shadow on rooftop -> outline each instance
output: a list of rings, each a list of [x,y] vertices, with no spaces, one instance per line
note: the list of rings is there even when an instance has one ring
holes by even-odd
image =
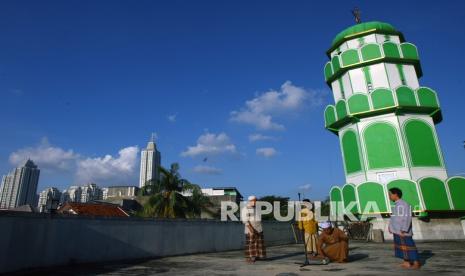
[[[419,251],[419,255],[420,263],[423,265],[425,265],[428,259],[429,259],[435,255],[431,250],[424,250],[420,252]]]
[[[368,258],[369,256],[368,254],[358,253],[354,254],[349,254],[348,258],[348,262],[354,262],[359,261],[363,259]]]
[[[276,256],[271,257],[267,258],[268,261],[272,261],[279,260],[292,257],[301,255],[304,256],[304,253],[302,252],[295,252],[293,253],[292,253]]]

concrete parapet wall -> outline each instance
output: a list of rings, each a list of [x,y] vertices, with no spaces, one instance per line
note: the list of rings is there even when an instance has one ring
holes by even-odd
[[[179,255],[197,253],[214,252],[241,249],[244,245],[244,225],[239,222],[225,222],[209,220],[161,220],[129,218],[93,218],[66,216],[56,216],[11,212],[0,212],[0,273],[30,268],[72,264],[73,263],[100,262]],[[276,222],[264,222],[264,232],[267,245],[274,245],[287,244],[295,242],[290,223]]]
[[[413,236],[415,240],[422,240],[426,241],[433,240],[465,240],[465,223],[458,218],[439,218],[431,219],[428,221],[423,221],[417,218],[413,218],[412,223],[413,232]],[[384,219],[382,220],[376,220],[372,221],[373,229],[380,229],[383,231],[385,240],[392,240],[393,236],[388,232],[389,219]]]

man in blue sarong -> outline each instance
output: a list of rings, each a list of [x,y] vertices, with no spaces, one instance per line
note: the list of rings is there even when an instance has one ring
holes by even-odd
[[[394,238],[395,256],[399,258],[403,259],[402,267],[407,268],[419,269],[421,266],[419,261],[418,252],[415,243],[412,238],[413,234],[412,229],[412,209],[410,205],[402,199],[402,191],[398,188],[391,188],[389,191],[390,200],[394,201],[395,205],[392,209],[392,213],[389,224],[389,232],[393,234]]]

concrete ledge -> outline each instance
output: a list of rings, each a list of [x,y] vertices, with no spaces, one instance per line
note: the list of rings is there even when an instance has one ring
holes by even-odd
[[[0,258],[0,273],[30,268],[93,262],[102,262],[160,257],[197,253],[216,252],[241,249],[244,245],[244,225],[239,222],[226,222],[210,220],[163,220],[128,218],[95,218],[67,216],[55,216],[36,214],[1,212],[0,217],[0,248],[8,254],[2,254]],[[294,237],[289,223],[273,222],[264,222],[264,230],[266,245],[279,245],[293,243]]]
[[[413,218],[412,223],[414,238],[415,240],[424,241],[451,240],[465,240],[465,223],[458,218],[435,218],[428,221],[423,221],[417,218]],[[385,240],[392,240],[393,236],[389,233],[388,229],[389,219],[383,219],[382,221],[378,220],[372,221],[373,225],[373,229],[381,229],[383,232]]]

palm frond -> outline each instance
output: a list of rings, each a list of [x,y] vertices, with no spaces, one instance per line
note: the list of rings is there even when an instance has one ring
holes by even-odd
[[[213,205],[208,198],[202,194],[202,191],[199,185],[193,184],[186,179],[181,178],[179,171],[179,165],[175,163],[171,165],[169,170],[162,167],[159,168],[160,176],[160,180],[156,182],[151,182],[149,187],[146,189],[150,189],[152,195],[144,206],[143,214],[150,217],[169,218],[177,218],[200,217],[202,211],[207,209]],[[192,195],[186,197],[182,194],[188,192]]]

